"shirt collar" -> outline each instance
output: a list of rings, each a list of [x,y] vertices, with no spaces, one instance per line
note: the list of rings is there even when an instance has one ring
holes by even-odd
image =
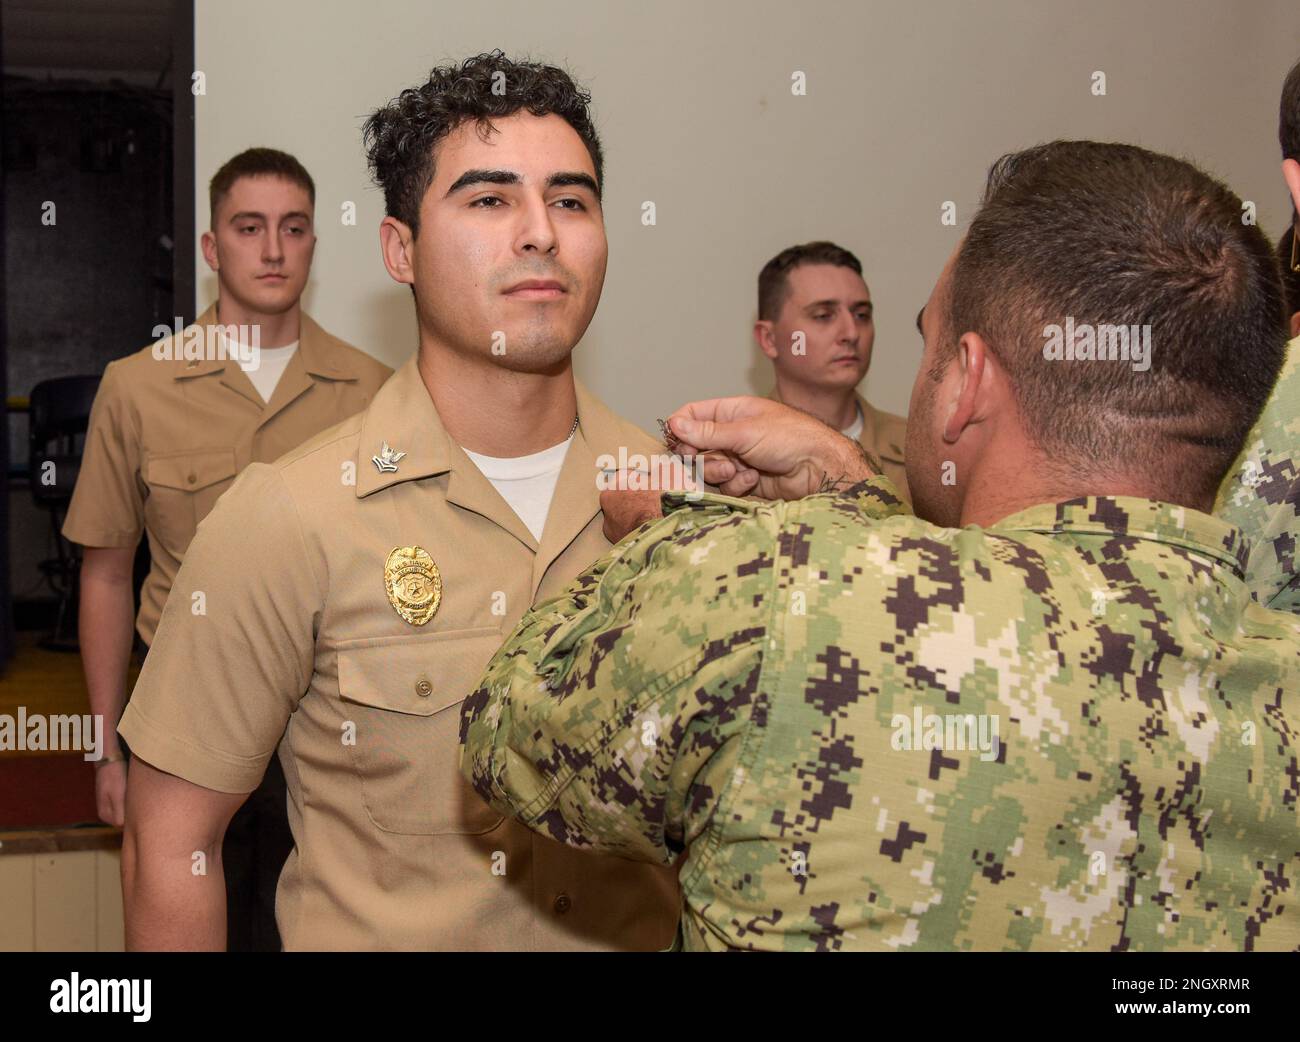
[[[878,414],[874,407],[870,405],[862,395],[855,391],[854,396],[862,420],[863,426],[856,439],[863,446],[878,448]],[[888,457],[891,462],[902,464],[902,446],[891,446],[893,454]],[[779,389],[775,385],[766,397],[784,405],[779,393]],[[856,416],[853,423],[857,423]]]
[[[478,476],[478,469],[446,432],[417,366],[418,354],[413,354],[376,393],[364,416],[358,447],[356,496],[360,498],[400,482],[425,478],[452,471],[470,470]],[[596,456],[607,453],[617,455],[619,444],[627,445],[628,437],[621,422],[580,380],[574,379],[579,425],[565,459],[561,480],[564,484],[564,474],[577,468],[584,470],[577,484],[591,492],[583,497],[583,510],[590,506],[591,517],[599,508],[599,490],[596,479]],[[397,471],[380,472],[371,457],[380,454],[385,441],[393,451],[405,452]]]
[[[376,392],[364,415],[357,451],[357,473],[356,496],[360,498],[397,483],[424,478],[451,470],[451,444],[418,370],[417,355],[412,354]],[[380,455],[385,444],[394,452],[403,452],[396,471],[380,471],[372,458]]]
[[[337,341],[320,327],[305,311],[300,311],[299,347],[295,354],[306,372],[326,379],[343,380],[358,379],[360,375],[351,357],[336,348]],[[182,356],[173,379],[185,379],[225,370],[235,359],[217,359],[185,360]],[[218,324],[217,303],[213,302],[193,323],[193,327],[202,327],[206,338],[208,328]]]
[[[1106,535],[1150,540],[1180,546],[1199,554],[1213,558],[1232,568],[1243,579],[1249,547],[1243,532],[1237,526],[1192,508],[1142,498],[1090,496],[1052,504],[1040,504],[1006,517],[992,525],[989,530],[1031,531],[1052,534],[1064,533]]]

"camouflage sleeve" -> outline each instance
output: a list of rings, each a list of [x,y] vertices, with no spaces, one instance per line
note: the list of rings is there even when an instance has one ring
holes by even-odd
[[[461,710],[462,770],[482,798],[536,831],[576,847],[591,848],[640,860],[667,863],[708,829],[713,811],[731,778],[755,700],[772,597],[776,538],[785,506],[709,495],[693,501],[665,498],[665,507],[678,507],[621,542],[562,595],[536,606],[496,655]]]
[[[1300,338],[1291,341],[1283,371],[1259,419],[1249,435],[1242,453],[1229,471],[1219,492],[1214,513],[1242,529],[1251,545],[1247,566],[1247,582],[1254,598],[1266,607],[1300,614],[1300,577],[1297,573],[1297,543],[1300,539]]]
[[[494,657],[461,711],[462,771],[480,795],[500,811],[563,843],[665,864],[708,832],[714,814],[736,774],[751,715],[761,711],[760,676],[784,541],[798,537],[782,530],[789,508],[783,503],[669,493],[664,496],[665,517],[651,521],[617,545],[561,595],[534,607]],[[891,483],[877,477],[836,496],[861,521],[906,512]]]

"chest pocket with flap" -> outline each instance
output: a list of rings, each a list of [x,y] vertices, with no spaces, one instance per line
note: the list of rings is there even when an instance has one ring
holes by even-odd
[[[150,491],[145,507],[147,527],[169,549],[182,554],[192,539],[198,524],[211,510],[222,493],[229,487],[237,473],[234,449],[213,449],[150,456],[145,462],[143,478]]]
[[[346,745],[359,777],[363,803],[373,823],[383,831],[407,834],[477,834],[493,830],[503,819],[475,794],[459,772],[459,708],[505,637],[497,628],[488,627],[416,636],[404,636],[338,649],[338,676],[344,719],[355,723],[355,744]]]

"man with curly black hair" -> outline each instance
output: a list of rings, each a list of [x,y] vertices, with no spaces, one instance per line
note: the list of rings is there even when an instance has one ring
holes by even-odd
[[[441,68],[370,117],[364,129],[369,161],[388,208],[379,232],[385,268],[415,294],[419,349],[379,392],[368,409],[270,465],[252,465],[223,498],[193,543],[121,728],[133,750],[123,862],[130,947],[218,947],[224,935],[219,873],[194,874],[191,852],[218,854],[225,823],[256,784],[277,744],[285,767],[295,848],[280,880],[276,915],[286,949],[662,948],[673,941],[679,905],[675,871],[570,849],[526,829],[485,805],[458,775],[458,707],[505,636],[534,602],[554,596],[607,549],[599,500],[602,457],[656,453],[657,443],[608,409],[574,379],[570,356],[597,308],[608,256],[601,203],[603,160],[584,94],[560,68],[512,61],[497,52]]]

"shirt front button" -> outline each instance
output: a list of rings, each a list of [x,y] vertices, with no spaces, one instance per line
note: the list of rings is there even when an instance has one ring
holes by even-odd
[[[555,897],[553,906],[556,913],[561,915],[566,913],[570,908],[572,903],[571,899],[567,893],[561,893]]]
[[[415,686],[416,693],[421,697],[429,697],[432,692],[432,684],[426,679],[420,679]]]

